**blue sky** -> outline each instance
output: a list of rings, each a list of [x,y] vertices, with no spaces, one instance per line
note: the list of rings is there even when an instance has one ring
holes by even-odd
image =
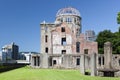
[[[9,43],[14,42],[20,47],[20,51],[33,51],[40,52],[40,23],[45,20],[47,22],[54,22],[57,11],[61,8],[67,7],[70,6],[75,8],[79,10],[82,18],[82,32],[83,32],[90,29],[91,30],[93,30],[97,33],[106,29],[108,29],[112,31],[113,32],[117,31],[119,25],[118,25],[116,20],[117,14],[120,10],[120,0],[0,0],[0,48],[4,45]]]

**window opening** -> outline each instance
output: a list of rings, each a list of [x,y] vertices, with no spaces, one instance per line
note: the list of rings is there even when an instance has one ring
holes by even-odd
[[[48,53],[48,48],[46,46],[45,52]]]
[[[53,65],[57,64],[56,60],[53,60]]]
[[[98,60],[100,62],[98,62],[101,67],[101,57],[99,57]]]
[[[65,32],[65,27],[62,27],[61,30],[61,32]]]
[[[84,54],[88,54],[88,49],[85,49],[84,52]]]
[[[78,52],[79,54],[80,50],[80,42],[76,42],[76,52]]]
[[[62,50],[62,54],[66,54],[66,50]]]
[[[80,58],[77,58],[76,61],[76,65],[80,65]]]
[[[62,38],[61,44],[64,45],[68,44],[66,42],[66,38]]]
[[[46,34],[45,38],[45,42],[48,42],[48,36]]]

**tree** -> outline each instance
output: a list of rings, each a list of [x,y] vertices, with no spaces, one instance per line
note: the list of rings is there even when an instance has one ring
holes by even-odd
[[[120,53],[120,28],[119,26],[118,33],[116,31],[117,37],[117,42],[118,40],[117,44],[116,51],[118,53]],[[117,23],[120,24],[120,12],[118,12],[117,19]]]
[[[104,46],[104,44],[107,40],[108,41],[112,42],[112,37],[113,39],[114,35],[110,30],[106,30],[99,32],[99,33],[96,40],[98,43],[98,52],[101,54],[105,53],[104,52],[104,48],[103,50]]]
[[[120,12],[118,12],[117,19],[117,23],[120,24]],[[120,26],[118,30],[119,32],[120,34]]]
[[[99,33],[96,40],[98,43],[98,52],[101,54],[105,53],[104,52],[104,43],[108,41],[110,41],[111,42],[113,46],[112,45],[113,50],[113,54],[120,54],[120,38],[119,37],[120,33],[118,32],[113,33],[109,30],[105,30],[100,32]]]
[[[110,41],[111,42],[113,46],[112,45],[113,49],[113,54],[120,54],[120,26],[118,32],[113,33],[109,30],[105,30],[100,32],[99,33],[96,40],[98,43],[98,52],[101,54],[105,53],[104,52],[104,48],[103,50],[104,46],[104,43],[108,41]],[[120,12],[118,12],[117,19],[117,23],[120,24]]]
[[[117,19],[117,23],[120,24],[120,12],[118,12]]]
[[[113,45],[113,53],[116,54],[120,54],[120,33],[119,32],[115,32],[114,35],[115,36],[112,40],[114,41],[112,41]]]

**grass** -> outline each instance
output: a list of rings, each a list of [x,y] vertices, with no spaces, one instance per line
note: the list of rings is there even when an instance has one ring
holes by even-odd
[[[27,67],[22,67],[24,68],[21,68],[10,71],[2,73],[0,73],[0,80],[120,80],[120,78],[102,77],[95,77],[87,76],[80,74],[80,71],[78,70],[67,70],[51,69],[31,69]]]

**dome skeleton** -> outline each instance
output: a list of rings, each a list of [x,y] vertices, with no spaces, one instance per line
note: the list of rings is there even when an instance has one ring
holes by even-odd
[[[66,7],[68,8],[63,8],[59,10],[58,11],[56,15],[56,17],[66,15],[72,15],[79,16],[80,18],[80,13],[77,9],[70,7]]]

